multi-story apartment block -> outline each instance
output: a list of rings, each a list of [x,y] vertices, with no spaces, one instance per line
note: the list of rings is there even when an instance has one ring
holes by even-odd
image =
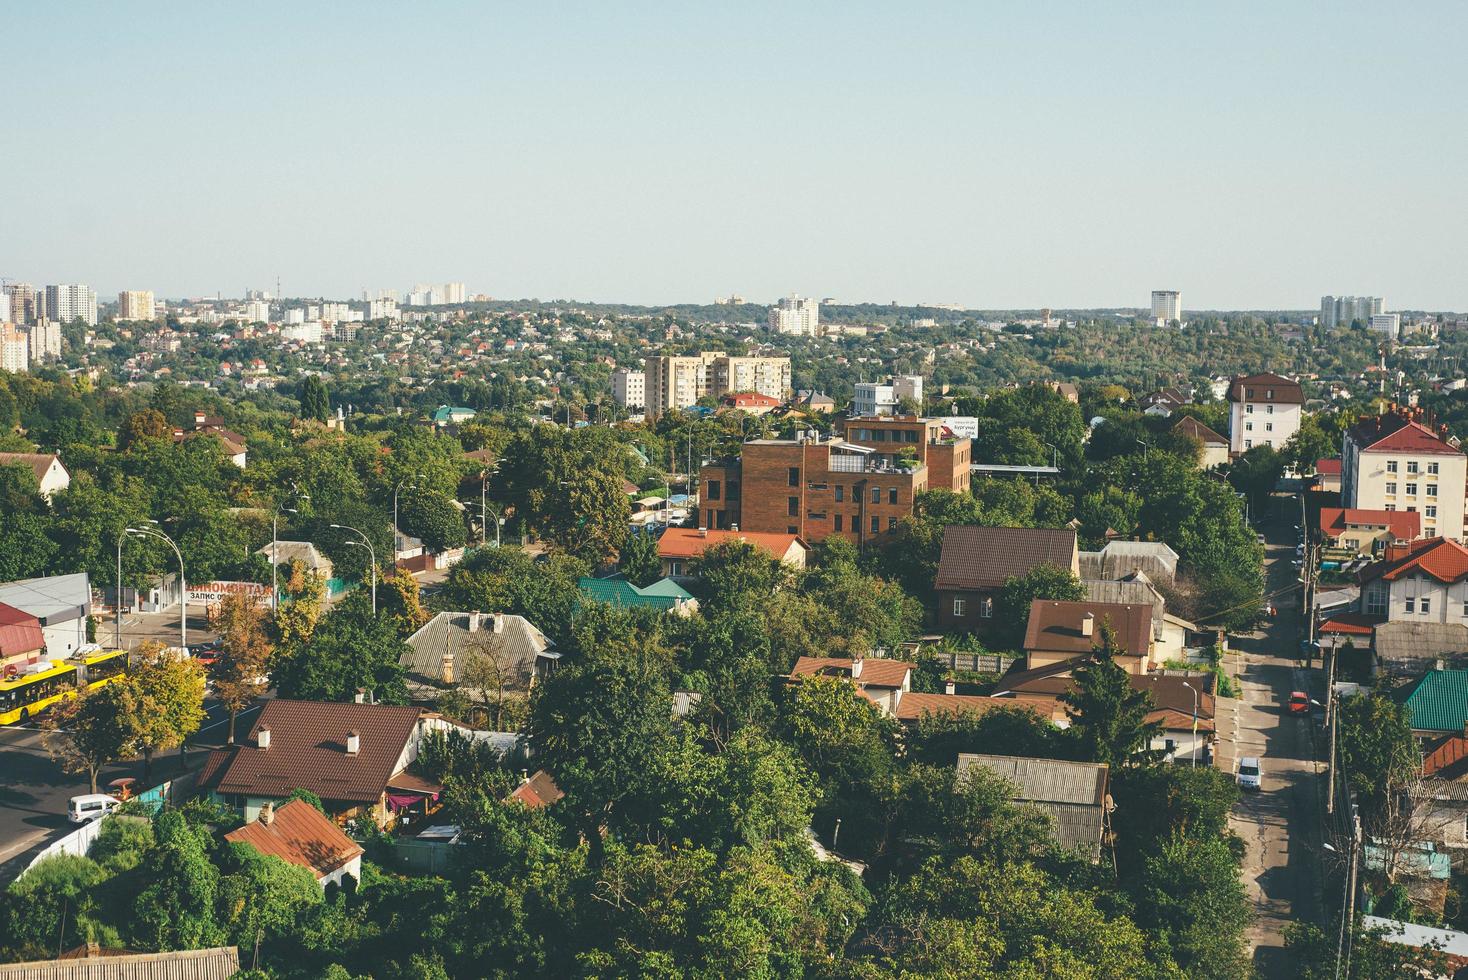
[[[1349,325],[1357,321],[1368,325],[1372,317],[1384,312],[1384,299],[1380,297],[1330,296],[1321,297],[1320,325],[1330,328],[1340,325]]]
[[[727,394],[754,392],[782,401],[790,395],[792,378],[790,357],[725,356],[716,359],[709,365],[708,393],[718,399]]]
[[[17,324],[26,324],[36,319],[37,293],[34,286],[24,283],[12,283],[3,287],[5,294],[9,297],[10,305],[10,311],[6,319]]]
[[[646,404],[645,374],[641,371],[636,371],[620,366],[612,372],[613,399],[618,405],[630,410],[642,409]]]
[[[1302,415],[1303,395],[1299,382],[1271,373],[1235,377],[1229,386],[1228,397],[1230,404],[1230,452],[1239,454],[1257,446],[1269,446],[1279,450],[1298,431]]]
[[[1371,330],[1385,335],[1394,339],[1399,336],[1401,329],[1401,317],[1399,313],[1376,313],[1369,318],[1369,326]]]
[[[938,485],[963,493],[969,487],[970,439],[944,438],[942,421],[909,416],[854,419],[848,421],[846,438],[808,438],[753,440],[743,444],[741,459],[708,464],[700,471],[699,527],[794,534],[813,544],[835,534],[861,545],[887,536],[912,509],[915,495]]]
[[[37,311],[37,318],[44,317],[64,324],[80,319],[90,326],[97,325],[97,304],[95,292],[89,286],[82,284],[62,284],[60,285],[48,285],[45,290],[44,311]]]
[[[123,291],[119,293],[118,300],[119,310],[117,319],[121,321],[152,321],[155,316],[155,303],[153,291],[145,290],[139,291]]]
[[[1468,625],[1468,550],[1453,540],[1426,538],[1407,544],[1388,544],[1383,560],[1364,568],[1360,577],[1360,611],[1367,616],[1390,622],[1403,621]]]
[[[1341,487],[1343,506],[1353,509],[1420,512],[1423,537],[1438,536],[1462,541],[1464,537],[1464,512],[1465,490],[1468,486],[1468,456],[1438,428],[1425,424],[1419,410],[1399,410],[1358,422],[1343,438]]]
[[[389,297],[379,297],[367,300],[368,307],[366,317],[370,320],[386,319],[391,320],[397,320],[400,316],[400,311],[396,299]]]
[[[788,297],[780,299],[769,311],[769,329],[781,334],[814,337],[820,335],[819,314],[819,301],[813,298],[803,298],[793,294]]]
[[[923,380],[920,375],[894,376],[888,383],[862,382],[855,386],[852,407],[853,416],[891,415],[895,413],[900,402],[906,397],[921,406],[923,398]]]
[[[751,391],[784,401],[789,396],[791,387],[791,367],[789,357],[752,357],[730,356],[720,351],[681,356],[658,356],[645,358],[644,383],[644,403],[649,419],[656,419],[662,412],[689,408],[705,395],[717,398],[730,393]]]
[[[26,372],[30,363],[28,335],[8,323],[0,323],[0,370],[15,373]]]
[[[1151,314],[1153,322],[1159,326],[1164,326],[1170,323],[1182,323],[1182,312],[1180,292],[1171,290],[1154,290],[1151,294]]]
[[[60,323],[42,318],[28,328],[29,353],[33,363],[40,364],[59,360],[62,353],[62,332]]]

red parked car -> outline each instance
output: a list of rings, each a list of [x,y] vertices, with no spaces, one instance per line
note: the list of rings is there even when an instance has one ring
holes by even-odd
[[[1311,706],[1310,700],[1305,692],[1295,691],[1290,694],[1287,704],[1287,709],[1290,714],[1299,715],[1304,715],[1309,714]]]

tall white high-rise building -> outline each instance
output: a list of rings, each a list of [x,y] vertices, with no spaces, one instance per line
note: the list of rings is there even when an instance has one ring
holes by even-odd
[[[118,317],[119,321],[152,321],[155,316],[155,303],[153,291],[145,290],[139,291],[123,291],[119,293],[118,300],[119,308]]]
[[[249,323],[270,323],[270,303],[262,300],[252,300],[244,304],[244,320]]]
[[[642,409],[646,404],[644,371],[636,371],[623,367],[613,370],[612,377],[613,398],[616,403],[627,409]]]
[[[10,323],[14,322],[11,315],[11,298],[9,292],[0,292],[0,323]]]
[[[815,337],[820,335],[819,316],[819,300],[812,298],[803,298],[791,293],[791,296],[780,299],[770,310],[768,323],[770,329],[780,334]]]
[[[444,285],[444,293],[445,297],[444,302],[450,304],[464,304],[467,300],[467,289],[465,284],[461,282],[449,282]]]
[[[387,297],[380,297],[368,301],[368,307],[366,318],[370,320],[384,319],[395,320],[400,317],[399,307],[395,298]]]
[[[1393,338],[1399,337],[1401,325],[1399,313],[1377,313],[1370,316],[1369,325],[1371,330]]]
[[[39,364],[60,360],[62,352],[62,333],[61,324],[55,321],[41,319],[29,327],[28,332],[29,353],[32,363]]]
[[[0,370],[15,373],[27,372],[30,361],[28,351],[28,337],[26,333],[9,324],[0,324]]]
[[[1384,313],[1384,298],[1368,296],[1323,296],[1321,300],[1320,324],[1325,327],[1332,328],[1338,325],[1349,325],[1357,321],[1365,325],[1370,325],[1371,318]]]
[[[1173,290],[1154,290],[1151,294],[1151,313],[1153,322],[1160,326],[1172,323],[1182,324],[1182,312],[1180,292]]]
[[[45,304],[44,317],[62,323],[69,323],[79,318],[91,327],[97,325],[97,304],[95,292],[89,286],[82,284],[47,285],[45,292]]]

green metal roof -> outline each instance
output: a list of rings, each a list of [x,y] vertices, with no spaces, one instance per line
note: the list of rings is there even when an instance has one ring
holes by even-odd
[[[602,578],[584,577],[578,580],[579,591],[588,599],[622,607],[648,607],[666,610],[674,608],[680,600],[692,599],[691,594],[670,580],[665,578],[641,590],[623,577]]]
[[[433,421],[438,422],[447,422],[459,417],[471,418],[476,415],[475,410],[467,407],[441,406],[433,413]]]
[[[1410,713],[1410,728],[1419,731],[1435,731],[1462,732],[1468,717],[1468,670],[1456,669],[1434,669],[1428,671],[1410,690],[1404,702]]]

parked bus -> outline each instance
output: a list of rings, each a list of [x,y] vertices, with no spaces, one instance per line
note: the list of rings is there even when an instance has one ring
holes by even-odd
[[[73,696],[80,688],[97,689],[115,681],[126,674],[128,659],[127,651],[94,649],[89,652],[81,652],[75,659],[53,662],[27,674],[10,667],[0,681],[0,726],[26,722],[65,697]]]

